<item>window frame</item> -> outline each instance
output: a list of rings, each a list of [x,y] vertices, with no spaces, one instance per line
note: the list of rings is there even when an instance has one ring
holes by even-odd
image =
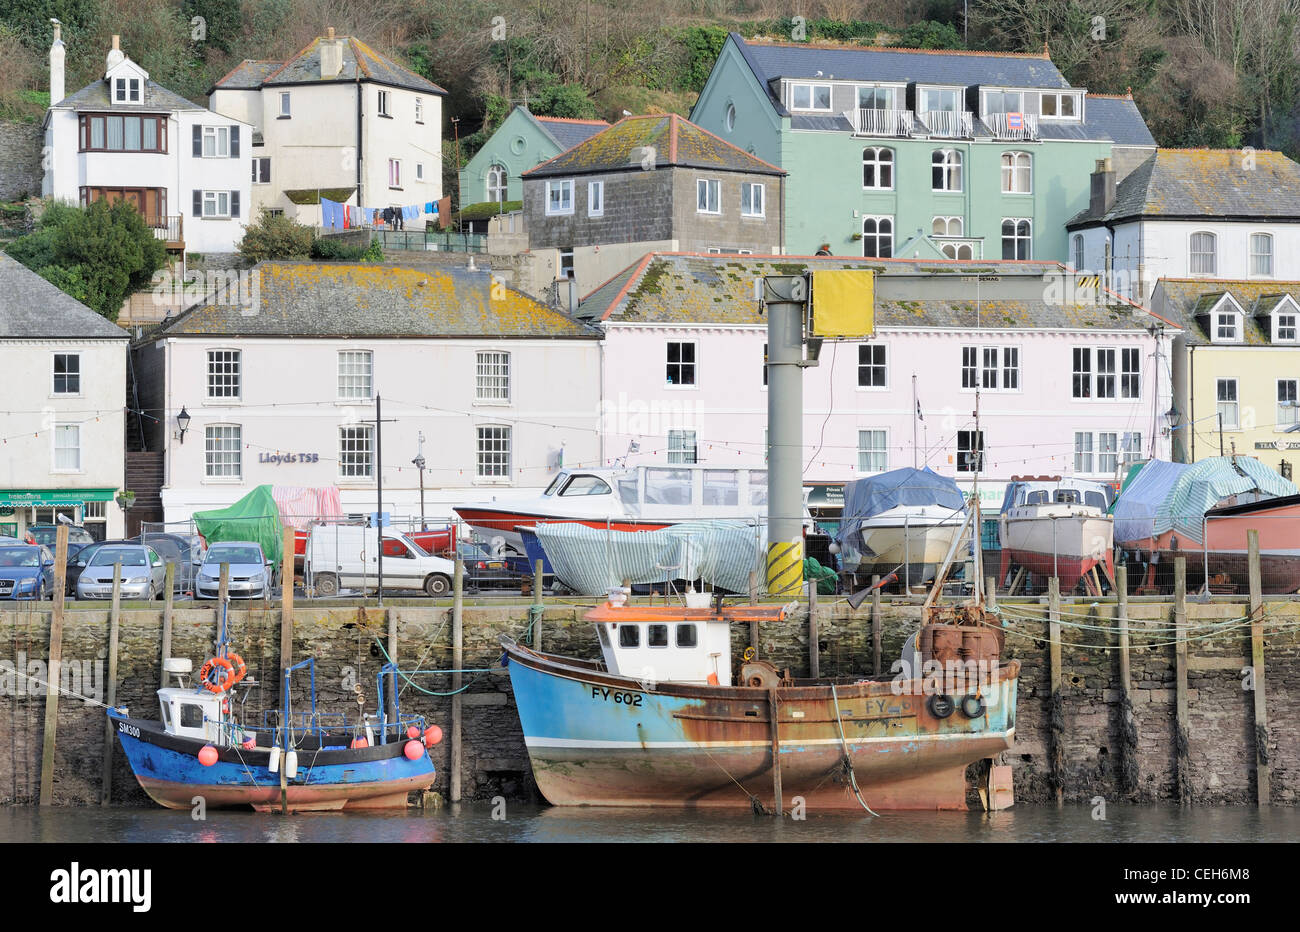
[[[833,111],[833,85],[826,83],[801,81],[790,83],[790,109],[805,112],[828,113]],[[826,92],[826,107],[816,107],[817,88],[824,88]],[[796,99],[798,91],[808,89],[808,106],[800,106]]]
[[[1233,417],[1231,423],[1225,416],[1222,420],[1222,430],[1227,431],[1240,431],[1240,393],[1239,380],[1235,378],[1216,378],[1216,414],[1223,415],[1223,406],[1228,405],[1232,407]],[[1231,386],[1231,399],[1224,399],[1224,388]]]
[[[592,217],[603,217],[604,213],[603,180],[588,181],[587,202],[587,216]]]
[[[1276,378],[1275,396],[1276,398],[1274,432],[1285,432],[1300,422],[1300,378]],[[1290,385],[1289,393],[1283,391],[1283,385]],[[1283,398],[1283,394],[1290,394],[1288,399]],[[1284,409],[1289,411],[1289,417],[1284,413]]]
[[[867,215],[862,218],[862,232],[861,239],[864,258],[893,258],[894,232],[895,223],[893,215]],[[881,255],[881,243],[887,239],[887,252]],[[874,243],[876,251],[871,253],[867,251],[869,241]],[[868,234],[867,227],[868,222],[875,224],[875,230]],[[889,224],[888,233],[880,231],[882,224]]]
[[[289,91],[281,91],[279,94],[278,118],[283,119],[291,118],[291,96]]]
[[[931,162],[931,193],[964,193],[964,157],[961,149],[946,147],[933,150]],[[936,178],[942,179],[942,186],[936,186]],[[952,186],[952,180],[955,173],[956,185]]]
[[[1085,242],[1082,234],[1076,232],[1071,239],[1071,256],[1074,266],[1076,272],[1084,270],[1085,248]]]
[[[881,191],[894,190],[896,159],[896,153],[892,147],[884,146],[868,146],[863,148],[863,177],[862,186],[863,190]],[[869,166],[874,173],[877,183],[873,185],[867,185],[867,173]],[[880,184],[881,175],[888,171],[888,184]],[[872,157],[868,158],[868,153],[872,153]],[[884,158],[885,153],[888,157]]]
[[[696,213],[711,216],[721,216],[722,212],[721,185],[721,179],[697,178]],[[704,207],[701,207],[701,194],[703,194]],[[710,204],[714,204],[714,209],[709,209]]]
[[[380,88],[377,92],[377,115],[382,117],[393,118],[389,108],[390,100],[389,101],[390,93],[387,89]]]
[[[669,389],[682,390],[691,390],[698,389],[699,383],[699,367],[700,361],[698,340],[667,340],[665,344],[665,387]],[[671,381],[672,366],[678,366],[677,375],[685,377],[689,368],[690,381]],[[682,358],[681,348],[691,346],[691,359],[688,361]],[[678,349],[678,358],[676,362],[672,358],[672,349],[675,345]]]
[[[356,404],[371,403],[374,397],[374,355],[372,350],[364,349],[341,349],[336,351],[336,400],[341,403]],[[348,394],[344,392],[344,380],[356,380],[364,375],[366,394]],[[354,362],[365,361],[365,374],[358,371],[344,373],[344,365],[347,357],[355,357]]]
[[[858,344],[858,359],[856,367],[856,390],[864,391],[886,392],[890,390],[889,377],[889,359],[888,344],[874,341],[863,341]],[[878,371],[884,381],[880,384],[875,384],[874,380],[864,383],[864,373],[874,373]],[[876,362],[877,350],[884,361]],[[870,354],[871,358],[864,361],[865,354]]]
[[[166,115],[150,114],[122,114],[95,112],[79,113],[78,122],[78,130],[79,152],[118,152],[136,154],[168,154],[168,143],[167,128],[169,119]],[[141,147],[137,149],[125,149],[125,123],[127,119],[139,120],[141,125],[140,131]],[[114,149],[108,145],[108,133],[106,121],[111,118],[123,120],[123,147]],[[144,122],[151,122],[155,124],[155,146],[151,148],[144,146]],[[93,130],[96,121],[100,121],[103,144],[98,146],[93,144],[94,136]]]
[[[236,423],[219,422],[204,425],[204,481],[218,481],[241,482],[243,478],[242,465],[242,425]],[[233,456],[234,472],[214,472],[214,466],[219,467],[224,464],[217,458],[226,457],[225,465],[228,469],[230,456]],[[233,438],[233,449],[213,448],[214,440],[228,444]],[[212,432],[233,431],[233,436],[227,433],[224,437],[214,437]]]
[[[575,184],[573,179],[555,179],[545,181],[545,197],[544,208],[546,216],[572,216],[575,210],[574,197]],[[561,192],[560,205],[553,209],[552,191]],[[563,195],[567,190],[567,200]]]
[[[1248,234],[1248,258],[1249,278],[1274,278],[1274,271],[1275,239],[1272,233],[1265,232],[1253,232]],[[1256,251],[1256,240],[1266,241],[1269,249],[1266,253]],[[1261,272],[1256,270],[1257,259],[1267,259],[1268,270]]]
[[[499,163],[493,163],[488,168],[485,180],[485,194],[488,202],[503,203],[509,199],[509,171],[505,166]],[[493,179],[497,179],[495,185]]]
[[[388,158],[388,186],[390,190],[402,190],[402,159]]]
[[[974,473],[980,470],[987,457],[986,432],[981,430],[958,430],[956,438],[956,448],[955,471],[959,473]],[[967,447],[964,461],[962,443],[964,437],[967,441]],[[978,454],[979,462],[974,464],[970,462],[972,454]],[[975,445],[971,446],[972,441]]]
[[[201,192],[201,219],[228,219],[232,218],[231,209],[231,192],[226,190],[205,190]],[[224,200],[224,210],[221,208]]]
[[[1064,122],[1081,122],[1083,118],[1082,109],[1082,95],[1074,92],[1062,91],[1045,91],[1040,91],[1039,118],[1043,119]],[[1060,105],[1065,99],[1071,100],[1075,113],[1071,115],[1062,115]],[[1045,113],[1044,102],[1050,98],[1057,101],[1056,112],[1052,114]]]
[[[668,428],[667,433],[666,458],[667,465],[695,465],[699,463],[699,437],[698,430],[694,428]]]
[[[765,193],[765,184],[760,182],[741,182],[740,214],[742,218],[756,218],[761,219],[765,218],[765,208],[766,204]],[[754,211],[754,195],[757,191],[758,210]],[[746,199],[748,195],[750,208],[746,209]]]
[[[1217,273],[1217,264],[1218,251],[1217,247],[1218,235],[1212,231],[1200,230],[1188,233],[1188,274],[1192,276],[1203,276],[1214,277]],[[1208,252],[1196,249],[1198,238],[1208,238],[1210,248]],[[1208,270],[1194,268],[1198,263],[1198,256],[1202,265],[1206,256],[1208,256],[1210,268]]]
[[[205,125],[201,125],[201,158],[207,159],[224,158],[230,158],[231,127],[227,125]],[[210,140],[212,152],[208,153]]]
[[[475,404],[502,405],[511,405],[511,355],[509,351],[497,350],[477,350],[475,357]]]
[[[213,347],[205,351],[205,402],[223,404],[242,403],[242,349],[226,347]],[[234,365],[232,369],[224,373],[218,372],[214,374],[218,377],[234,375],[234,394],[213,394],[214,377],[213,364]],[[214,359],[215,354],[228,354],[234,358]]]
[[[1296,308],[1290,301],[1280,303],[1271,314],[1272,322],[1272,343],[1293,343],[1300,342],[1300,308]],[[1289,331],[1290,336],[1284,335],[1284,331]],[[1284,319],[1289,319],[1289,323],[1284,323]],[[1289,310],[1282,310],[1286,306]]]
[[[1002,260],[1007,261],[1033,261],[1033,226],[1031,218],[1015,217],[1003,217],[1002,222]],[[1013,225],[1012,235],[1008,238],[1005,228],[1008,223]],[[1006,256],[1008,242],[1010,241],[1014,255]],[[1021,242],[1024,244],[1025,255],[1019,255]],[[1027,231],[1022,236],[1020,231],[1022,223]]]
[[[1023,392],[1023,369],[1020,345],[966,343],[961,345],[961,376],[959,391],[965,393],[984,392],[1013,394]],[[1014,372],[1016,386],[1010,388],[1006,387],[1008,372]],[[1007,362],[1009,353],[1014,355],[1014,368],[1008,368]],[[993,372],[995,384],[989,385],[988,372]],[[994,365],[987,365],[990,352],[994,354]],[[970,358],[973,354],[974,360],[972,365]],[[967,384],[969,378],[972,384]]]
[[[513,435],[510,425],[487,423],[475,425],[475,478],[477,482],[509,483],[513,468]],[[497,449],[485,448],[485,444],[505,444]],[[493,436],[485,435],[490,431],[500,432]],[[491,471],[485,471],[485,466],[490,467]]]
[[[271,162],[271,157],[253,157],[251,160],[252,168],[251,177],[251,184],[256,185],[267,185],[271,183],[271,174],[270,170]],[[263,167],[265,168],[265,173],[258,170]],[[264,174],[264,178],[260,177]]]
[[[349,424],[338,427],[338,478],[340,482],[371,482],[375,477],[375,434],[374,425]],[[365,442],[364,449],[357,445],[363,438]]]
[[[58,474],[80,474],[85,472],[85,463],[81,422],[54,421],[51,432],[51,472]],[[76,465],[71,467],[59,465],[59,453],[70,449],[75,449],[76,455]],[[75,433],[76,443],[74,448],[60,445],[60,439],[70,431]]]
[[[889,429],[884,427],[857,427],[857,453],[856,472],[860,475],[876,475],[889,470]],[[864,457],[880,457],[881,469],[864,468]],[[864,435],[870,435],[873,441],[878,437],[883,440],[883,446],[864,447]]]
[[[1001,193],[1005,195],[1033,195],[1033,158],[1032,153],[1021,150],[1006,150],[1001,153],[1000,159],[1001,175]],[[1016,179],[1022,176],[1024,180],[1024,190],[1016,190]],[[1020,164],[1023,156],[1024,164]]]
[[[1234,310],[1230,306],[1227,310],[1216,308],[1211,312],[1210,326],[1213,343],[1237,343],[1242,341],[1243,315]],[[1230,329],[1230,335],[1224,335],[1221,331],[1225,329]],[[1230,328],[1224,327],[1227,322],[1231,324]]]
[[[51,353],[51,397],[82,397],[81,376],[81,362],[82,352],[56,352]],[[67,362],[70,358],[76,361],[75,372],[67,371]],[[69,378],[76,378],[76,387],[72,390],[68,390],[67,386]],[[60,358],[65,359],[65,372],[59,373],[58,367]],[[59,380],[62,375],[64,382],[64,390],[60,391],[59,386]]]

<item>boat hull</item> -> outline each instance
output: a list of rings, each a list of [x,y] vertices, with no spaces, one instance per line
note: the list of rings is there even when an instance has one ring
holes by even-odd
[[[853,574],[861,580],[868,582],[873,575],[885,576],[897,570],[898,579],[914,585],[932,582],[937,571],[962,528],[961,523],[928,525],[867,525],[861,529],[862,557]]]
[[[1068,593],[1076,586],[1083,575],[1100,566],[1113,578],[1113,520],[1109,516],[1089,515],[1072,515],[1053,518],[1045,516],[1005,518],[1001,524],[1002,563],[1000,577],[1005,579],[1011,565],[1021,566],[1040,578],[1059,576],[1061,590]]]
[[[511,680],[536,783],[547,800],[556,805],[750,808],[755,800],[770,807],[773,797],[773,756],[768,691],[756,688],[667,685],[647,690],[635,679],[607,674],[572,660],[536,653],[507,642]],[[889,681],[838,685],[835,699],[828,685],[782,687],[777,692],[780,773],[786,807],[799,796],[809,808],[861,810],[842,764],[847,749],[862,796],[873,809],[967,809],[966,767],[1008,749],[1013,743],[1018,665],[1014,661],[998,670],[986,695],[990,705],[979,718],[968,719],[959,711],[941,721],[930,714],[920,682],[910,684],[915,694],[894,695]],[[842,739],[836,724],[837,700],[844,730]]]
[[[206,767],[197,760],[204,741],[166,734],[157,722],[129,718],[111,709],[108,716],[115,722],[119,742],[140,786],[157,804],[174,809],[191,809],[201,796],[205,806],[215,808],[250,806],[257,810],[325,811],[349,809],[406,808],[408,793],[429,788],[435,779],[434,765],[426,752],[413,761],[403,755],[405,740],[363,749],[300,750],[296,777],[286,780],[282,800],[281,775],[269,771],[270,748],[220,748],[217,762]]]
[[[526,552],[526,547],[518,527],[535,527],[538,522],[557,523],[575,523],[602,530],[625,531],[658,530],[679,522],[668,520],[643,520],[615,517],[579,517],[533,513],[503,507],[499,509],[471,506],[459,506],[454,509],[460,518],[474,530],[490,538],[502,537],[507,545],[521,553]]]

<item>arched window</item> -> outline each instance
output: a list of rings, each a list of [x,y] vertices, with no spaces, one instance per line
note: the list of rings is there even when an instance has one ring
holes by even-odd
[[[1004,152],[1001,157],[1002,193],[1032,194],[1032,156],[1025,152]]]
[[[498,164],[494,164],[488,168],[486,190],[488,202],[503,202],[508,200],[508,172],[506,168]]]
[[[1081,271],[1085,268],[1084,261],[1084,240],[1082,234],[1075,234],[1072,238],[1072,248],[1073,266],[1076,271]]]
[[[937,191],[958,192],[962,191],[962,155],[960,151],[953,149],[941,149],[933,151],[932,158],[932,190]]]
[[[866,217],[863,222],[863,253],[864,257],[892,258],[893,224],[892,217]]]
[[[1202,274],[1215,275],[1217,270],[1217,238],[1215,234],[1210,232],[1197,232],[1190,235],[1190,273],[1195,274]]]
[[[1265,233],[1256,233],[1250,235],[1250,275],[1255,276],[1263,276],[1268,277],[1273,275],[1273,235]]]
[[[1031,243],[1031,225],[1028,219],[1012,219],[1003,219],[1001,231],[1002,235],[1002,260],[1030,260],[1032,256]]]
[[[960,260],[970,260],[974,259],[972,244],[966,243],[957,244],[953,243],[947,243],[942,245],[941,250],[944,255],[951,259]]]
[[[963,236],[964,222],[962,217],[940,217],[933,218],[932,229],[932,235],[942,237],[958,237]]]
[[[889,190],[893,188],[894,160],[894,153],[892,149],[885,147],[868,147],[863,150],[863,188],[868,189]]]

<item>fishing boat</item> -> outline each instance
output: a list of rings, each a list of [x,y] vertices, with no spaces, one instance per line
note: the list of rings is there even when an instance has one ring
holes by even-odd
[[[1238,591],[1248,586],[1248,530],[1258,530],[1262,588],[1266,594],[1285,594],[1300,591],[1300,488],[1252,456],[1211,457],[1191,465],[1152,460],[1130,474],[1113,507],[1116,545],[1147,566],[1143,586],[1154,589],[1159,585],[1158,568],[1172,567],[1176,556],[1186,557],[1187,585]]]
[[[886,577],[894,573],[906,588],[931,582],[941,562],[967,522],[966,500],[956,482],[931,470],[906,467],[846,483],[843,519],[836,536],[843,572],[851,577],[855,587],[875,575]]]
[[[246,666],[225,640],[225,611],[216,655],[205,663],[191,687],[184,683],[193,666],[188,658],[168,658],[164,668],[178,683],[158,690],[161,720],[133,717],[125,707],[107,709],[124,753],[139,784],[155,803],[171,809],[191,809],[197,796],[210,808],[250,806],[259,812],[280,812],[405,808],[409,792],[429,789],[436,775],[428,750],[441,739],[441,729],[399,711],[396,667],[387,663],[378,674],[378,714],[350,727],[342,715],[321,713],[317,707],[314,657],[285,669],[281,708],[264,714],[264,724],[255,727],[239,713],[256,683],[245,679]],[[290,689],[291,674],[304,670],[310,678],[309,711],[295,712]],[[394,717],[389,719],[384,696],[384,682],[388,680]],[[236,692],[242,684],[246,691],[241,700]]]
[[[1000,579],[1005,581],[1014,566],[1043,579],[1056,576],[1063,592],[1071,592],[1088,573],[1099,567],[1108,580],[1113,578],[1113,517],[1107,512],[1115,494],[1107,483],[1058,476],[1014,477],[1007,487],[998,522],[1001,551]],[[1086,583],[1100,595],[1100,581],[1093,578]]]

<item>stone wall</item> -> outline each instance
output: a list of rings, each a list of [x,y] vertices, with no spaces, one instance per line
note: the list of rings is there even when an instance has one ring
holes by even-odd
[[[1066,800],[1176,799],[1174,647],[1168,632],[1150,629],[1171,623],[1169,603],[1130,604],[1131,660],[1139,778],[1135,794],[1121,793],[1120,685],[1113,603],[1064,603],[1062,645],[1064,792]],[[1250,661],[1249,628],[1230,622],[1246,614],[1243,604],[1188,605],[1189,625],[1225,624],[1222,635],[1189,641],[1190,770],[1193,801],[1204,804],[1246,803],[1254,799],[1253,693],[1244,690],[1242,669]],[[380,609],[295,607],[294,658],[315,657],[320,704],[327,711],[357,713],[351,683],[362,685],[366,711],[376,712],[376,676],[387,649],[390,623],[396,628],[397,658],[404,669],[447,669],[452,665],[450,605],[424,602]],[[465,676],[463,789],[466,798],[531,798],[535,792],[498,638],[502,633],[525,639],[527,604],[466,606],[464,637]],[[28,608],[0,614],[0,802],[31,802],[38,796],[44,700],[43,686],[33,698],[17,685],[14,666],[36,662],[35,673],[42,681],[50,614]],[[1005,757],[1013,769],[1017,801],[1033,803],[1055,797],[1049,760],[1050,687],[1045,606],[1030,600],[1002,605],[1009,620],[1005,657],[1021,661],[1016,745]],[[1270,627],[1265,654],[1273,802],[1295,805],[1300,799],[1300,638],[1300,602],[1269,601]],[[54,800],[62,804],[90,804],[98,799],[104,730],[103,708],[66,695],[60,700]],[[146,717],[156,716],[154,691],[159,685],[161,614],[157,611],[122,612],[117,702]],[[821,675],[851,676],[873,672],[869,604],[855,613],[840,601],[818,608]],[[248,710],[277,706],[279,611],[255,608],[230,611],[231,641],[261,687],[248,698]],[[108,612],[68,607],[62,651],[75,675],[64,683],[75,692],[105,698]],[[588,606],[554,602],[543,615],[543,650],[587,658],[599,653],[593,629],[580,617]],[[761,626],[758,655],[799,677],[809,673],[806,617]],[[213,609],[175,610],[172,654],[202,663],[217,636]],[[919,605],[882,604],[882,659],[885,672],[919,622]],[[404,685],[400,704],[449,730],[451,699]],[[121,804],[148,805],[118,750],[114,755],[113,801]],[[440,772],[434,789],[447,793],[448,740],[432,754]],[[450,690],[450,675],[417,678],[420,686],[439,694]],[[746,627],[733,630],[734,654],[749,644]],[[305,680],[296,680],[298,701],[305,700]]]
[[[0,122],[0,201],[11,201],[40,195],[43,177],[42,154],[44,137],[40,123]]]

